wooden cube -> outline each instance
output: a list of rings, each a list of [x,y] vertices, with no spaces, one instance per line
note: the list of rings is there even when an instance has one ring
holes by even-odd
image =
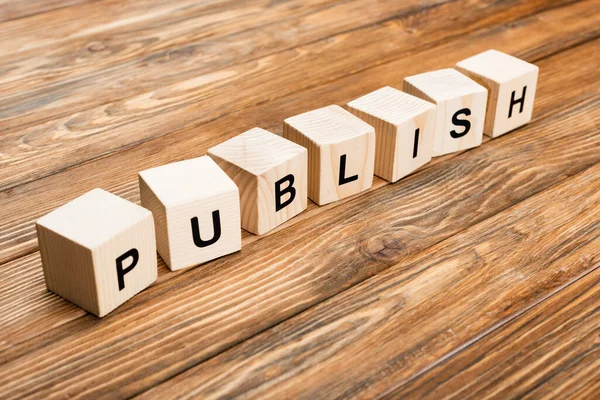
[[[322,205],[342,199],[370,188],[373,180],[375,149],[375,132],[374,128],[342,108],[336,105],[332,105],[289,118],[284,121],[283,133],[284,137],[307,148],[308,152],[308,197],[316,203]]]
[[[154,223],[151,212],[133,203],[100,189],[94,189],[46,215],[37,221],[36,226],[44,274],[48,289],[100,317],[104,316],[155,281],[157,277],[157,262]]]
[[[479,146],[482,142],[487,96],[487,89],[454,69],[442,69],[405,78],[403,86],[403,90],[408,93],[437,104],[435,133],[434,135],[433,156],[438,156]]]
[[[532,117],[539,67],[517,58],[495,50],[488,50],[457,63],[456,68],[461,72],[485,87],[489,90],[489,94],[484,129],[485,134],[494,138],[502,135],[529,122]]]
[[[375,163],[374,171],[376,175],[390,182],[394,182],[411,173],[431,160],[436,118],[436,108],[434,104],[390,87],[384,87],[348,103],[348,107],[351,112],[375,128],[376,138]]]
[[[307,152],[305,148],[260,128],[254,128],[209,149],[208,154],[239,187],[241,210],[241,227],[250,232],[260,235],[269,231],[305,210],[307,206]]]
[[[241,249],[240,204],[238,189],[234,182],[219,167],[209,156],[177,162],[140,172],[139,179],[141,203],[153,213],[156,229],[156,236],[158,252],[172,271],[200,264]]]

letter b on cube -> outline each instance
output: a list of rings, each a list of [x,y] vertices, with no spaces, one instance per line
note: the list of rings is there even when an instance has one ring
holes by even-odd
[[[238,189],[234,182],[226,175],[212,159],[206,156],[161,166],[140,172],[139,177],[141,204],[153,212],[156,230],[158,252],[169,267],[173,271],[203,263],[241,249],[240,208]]]
[[[209,149],[208,154],[238,186],[240,194],[241,214],[241,227],[250,232],[260,235],[269,231],[303,211],[307,206],[307,152],[305,148],[260,128],[254,128]]]
[[[105,315],[148,286],[157,279],[157,264],[154,223],[150,211],[101,189],[94,189],[48,214],[37,221],[36,226],[45,279],[48,289],[88,311],[100,317]]]

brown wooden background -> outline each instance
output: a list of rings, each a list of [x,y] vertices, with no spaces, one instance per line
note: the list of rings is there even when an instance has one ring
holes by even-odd
[[[341,0],[327,1],[0,0],[0,398],[92,397],[214,397],[329,398],[342,397],[441,398],[525,397],[592,398],[600,393],[600,33],[600,1]],[[371,192],[323,207],[315,206],[263,238],[245,234],[243,251],[193,269],[171,274],[160,261],[159,282],[101,320],[45,290],[34,228],[35,219],[96,186],[138,202],[137,171],[206,153],[207,148],[256,125],[280,133],[283,118],[333,103],[341,104],[384,85],[400,87],[404,76],[444,67],[491,47],[538,64],[540,74],[533,122],[526,126],[473,150],[436,159],[417,173],[390,186],[377,179]]]

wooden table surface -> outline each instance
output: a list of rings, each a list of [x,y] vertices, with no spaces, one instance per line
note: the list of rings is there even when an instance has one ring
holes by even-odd
[[[597,398],[600,388],[600,1],[337,0],[238,1],[230,0],[0,0],[0,398],[84,397],[89,398],[253,397],[286,398],[384,397],[397,398]],[[376,177],[373,189],[357,197],[321,207],[311,203],[308,210],[264,237],[244,234],[242,251],[192,269],[171,273],[159,259],[159,281],[101,320],[45,290],[34,226],[34,220],[95,186],[139,203],[137,173],[143,169],[205,154],[208,148],[257,125],[280,134],[285,117],[334,103],[341,104],[385,85],[400,87],[404,76],[452,66],[461,59],[491,48],[513,54],[541,67],[533,121],[520,129],[468,151],[437,158],[416,173],[390,186]]]

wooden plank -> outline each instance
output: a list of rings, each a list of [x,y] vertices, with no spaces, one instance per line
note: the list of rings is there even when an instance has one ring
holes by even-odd
[[[78,166],[59,175],[50,177],[0,193],[0,198],[8,217],[0,221],[0,263],[36,249],[33,221],[59,205],[95,187],[99,186],[133,201],[138,201],[137,172],[158,165],[204,154],[208,148],[244,130],[249,124],[258,125],[275,132],[280,132],[283,119],[309,108],[339,102],[343,103],[385,85],[400,85],[403,78],[397,71],[404,71],[408,74],[421,70],[438,68],[446,63],[451,65],[462,58],[503,42],[502,50],[526,57],[530,62],[570,46],[576,39],[584,41],[590,31],[598,30],[595,23],[589,22],[568,38],[561,30],[547,29],[549,21],[552,27],[574,17],[563,9],[558,17],[549,18],[554,12],[545,13],[504,30],[483,31],[478,36],[461,38],[454,42],[437,46],[409,57],[346,77],[298,94],[254,108],[237,112],[198,127],[193,125],[167,136],[99,160]],[[561,62],[560,78],[557,72],[546,76],[542,67],[535,117],[571,101],[598,94],[595,83],[600,73],[591,62],[575,66],[563,57],[555,62]],[[165,130],[172,123],[161,118],[150,118],[148,123],[141,121],[141,131],[155,133]],[[176,121],[189,120],[191,124],[200,109],[190,110],[188,114],[178,116]],[[545,97],[543,90],[551,90],[550,94],[561,93],[562,99],[558,103],[554,97]],[[128,127],[115,128],[116,137],[130,134]],[[78,184],[71,186],[69,191],[63,190],[63,179]],[[112,172],[113,165],[119,165],[119,176]],[[302,218],[314,210],[312,205],[307,213],[302,213]],[[373,188],[379,187],[382,183],[376,180]],[[545,109],[546,100],[554,105]],[[295,223],[294,218],[284,226]],[[515,40],[524,36],[529,40]],[[545,89],[546,81],[552,89]],[[533,35],[529,32],[540,32]]]
[[[155,22],[160,18],[167,18],[172,13],[181,17],[187,7],[193,6],[193,2],[189,0],[182,0],[176,3],[159,0],[135,0],[131,1],[117,0],[104,0],[67,8],[63,8],[21,19],[5,22],[0,25],[0,40],[1,56],[3,61],[17,58],[19,53],[26,52],[31,50],[44,51],[47,47],[52,48],[79,37],[97,37],[105,33],[109,33],[112,29],[145,22]],[[219,0],[210,0],[199,6],[205,9],[215,5]],[[113,12],[107,13],[110,8]],[[27,53],[26,56],[34,53]]]
[[[406,263],[397,264],[385,272],[333,298],[150,390],[142,398],[194,397],[201,398],[233,397],[239,395],[264,398],[373,398],[396,383],[404,381],[451,352],[457,351],[554,294],[590,271],[600,268],[600,164],[567,181],[442,242]],[[520,347],[503,336],[506,347],[495,359],[501,366],[494,370],[492,361],[480,355],[489,368],[487,372],[507,386],[516,383],[500,375],[500,368],[517,369],[519,365],[512,357]],[[552,358],[568,344],[555,338],[546,342],[531,367],[545,363],[548,368],[559,361]],[[587,330],[579,333],[593,349],[598,334],[597,319],[587,321]],[[472,397],[479,398],[494,395],[503,399],[519,393],[516,385],[514,392],[484,392]],[[431,399],[458,394],[452,390],[432,394]],[[597,299],[588,298],[587,314],[590,307],[598,312]],[[470,381],[463,380],[458,388],[467,387],[462,399],[468,394]],[[528,325],[527,336],[536,335]],[[572,352],[588,352],[580,348]],[[458,202],[453,208],[462,208]]]
[[[598,302],[600,298],[600,268],[592,272],[493,332],[471,344],[465,349],[449,357],[417,377],[388,393],[389,398],[509,398],[593,398],[600,385],[600,348],[598,344],[600,313]],[[581,261],[598,266],[600,261],[596,252],[590,259]]]
[[[388,185],[353,200],[318,218],[303,221],[285,230],[244,247],[241,252],[194,269],[154,286],[135,297],[114,313],[101,320],[86,316],[34,337],[1,353],[0,391],[25,396],[34,393],[39,396],[50,390],[59,394],[114,395],[125,397],[141,392],[218,353],[396,264],[404,271],[421,251],[599,162],[597,129],[600,119],[597,109],[600,101],[597,96],[541,121],[409,177],[400,184]]]
[[[250,62],[245,68],[252,70],[256,61],[269,55],[333,35],[386,19],[400,12],[407,13],[416,8],[417,0],[405,4],[384,0],[380,6],[367,8],[365,4],[345,1],[341,3],[330,0],[324,3],[317,0],[274,3],[263,0],[259,4],[255,2],[247,6],[238,5],[239,10],[228,10],[224,5],[209,13],[204,9],[189,11],[189,4],[178,4],[178,9],[134,14],[122,20],[113,21],[104,13],[104,26],[74,30],[73,39],[57,49],[60,54],[67,53],[66,67],[72,66],[73,51],[86,46],[97,37],[88,33],[106,29],[105,35],[114,41],[106,40],[108,57],[95,68],[87,68],[88,73],[77,73],[43,86],[2,88],[8,92],[3,99],[7,102],[0,110],[0,115],[6,119],[7,129],[20,128],[32,123],[62,116],[162,88],[186,80],[198,83],[199,77],[229,66]],[[9,65],[15,72],[17,78],[28,78],[21,63],[26,62],[33,66],[44,65],[48,70],[47,61],[13,56],[5,61],[18,61],[17,65]],[[161,21],[167,12],[175,14],[170,24]],[[54,59],[52,64],[64,71],[64,61]],[[152,29],[147,26],[154,15],[158,28]],[[449,0],[427,0],[433,4]],[[109,51],[114,47],[117,52],[111,55]]]
[[[11,295],[0,304],[6,306],[0,309],[0,314],[6,313],[5,328],[5,343],[2,347],[9,347],[42,332],[39,326],[51,328],[59,324],[55,314],[59,314],[63,322],[80,317],[82,313],[77,308],[66,306],[63,300],[46,292],[37,254],[28,256],[23,260],[18,260],[0,266],[0,277],[3,271],[21,271],[26,276],[36,274],[36,281],[29,283],[30,290],[21,293],[22,283],[19,279],[7,279],[7,288],[2,290]],[[570,104],[574,101],[591,95],[584,90],[596,87],[592,84],[597,77],[592,63],[581,65],[566,62],[567,60],[580,58],[587,54],[597,54],[600,43],[596,41],[551,57],[540,62],[542,73],[541,85],[537,101],[538,118]],[[310,211],[303,213],[294,223],[307,219],[314,218],[321,213],[326,212],[339,203],[328,207],[321,208],[311,205]],[[169,272],[159,258],[159,281],[170,279],[177,275]],[[257,237],[245,235],[244,246],[254,241]],[[342,81],[339,88],[340,92],[344,88],[352,87],[351,81],[347,82]],[[443,158],[436,158],[427,167],[443,162]],[[386,183],[377,179],[374,191]],[[106,164],[103,174],[108,175],[110,164]],[[46,199],[49,193],[46,189],[41,193]],[[17,314],[16,307],[12,304],[19,304],[20,310]],[[368,78],[360,82],[371,84]],[[141,153],[130,158],[142,158]],[[63,313],[58,311],[66,307],[67,311]],[[307,93],[307,100],[314,96]],[[135,182],[135,172],[131,177]],[[23,210],[13,211],[23,214]],[[332,93],[336,93],[337,89],[333,88]],[[315,96],[323,96],[318,92]]]
[[[3,189],[62,170],[67,167],[185,128],[196,127],[237,110],[250,107],[346,76],[349,70],[348,65],[357,65],[360,70],[406,56],[403,52],[415,51],[446,37],[470,32],[481,26],[488,27],[496,23],[504,23],[528,12],[534,2],[523,2],[527,4],[501,13],[494,6],[470,13],[461,13],[462,7],[446,5],[427,11],[433,18],[423,19],[422,26],[412,22],[421,40],[406,32],[401,19],[341,34],[309,44],[215,71],[197,70],[205,54],[194,54],[184,62],[177,60],[177,66],[153,62],[135,72],[119,70],[120,78],[103,75],[88,81],[76,81],[73,86],[59,85],[51,89],[40,89],[38,102],[35,93],[23,92],[18,95],[22,100],[6,98],[5,123],[7,141],[0,151],[6,154],[0,180]],[[565,37],[581,39],[584,34],[597,35],[599,28],[586,28],[590,20],[579,17],[595,11],[596,3],[588,2],[568,7],[570,17],[561,24]],[[536,22],[554,26],[565,10],[560,8],[544,14],[549,20]],[[53,119],[26,127],[28,118]],[[446,15],[457,13],[458,20],[450,21]],[[307,79],[310,70],[320,71]]]
[[[56,40],[49,40],[30,26],[38,21],[31,21],[26,27],[22,27],[12,36],[0,37],[0,48],[6,42],[7,47],[18,43],[28,46],[22,51],[0,54],[0,61],[5,72],[0,78],[0,93],[5,97],[47,89],[53,85],[64,86],[93,80],[97,77],[115,77],[120,70],[137,71],[146,64],[153,63],[155,67],[184,60],[192,54],[201,52],[204,57],[201,63],[196,61],[195,66],[218,68],[231,63],[254,58],[273,48],[275,44],[282,45],[307,36],[300,34],[288,38],[266,41],[263,31],[268,27],[284,29],[297,20],[330,8],[336,0],[320,1],[313,0],[302,2],[296,0],[276,3],[260,0],[238,2],[229,0],[217,2],[165,2],[145,4],[145,12],[138,11],[116,15],[108,14],[100,7],[90,11],[98,17],[88,20],[90,12],[74,15],[44,16],[57,27]],[[254,52],[247,48],[261,38],[266,47],[256,47]],[[323,34],[324,27],[320,30],[315,26],[314,35]],[[178,71],[165,69],[164,73],[172,74]],[[379,12],[380,7],[372,8],[372,13]],[[338,23],[328,29],[340,29]],[[349,18],[348,24],[358,22]]]
[[[0,22],[4,22],[46,13],[51,11],[93,2],[99,0],[2,0],[0,3]]]

